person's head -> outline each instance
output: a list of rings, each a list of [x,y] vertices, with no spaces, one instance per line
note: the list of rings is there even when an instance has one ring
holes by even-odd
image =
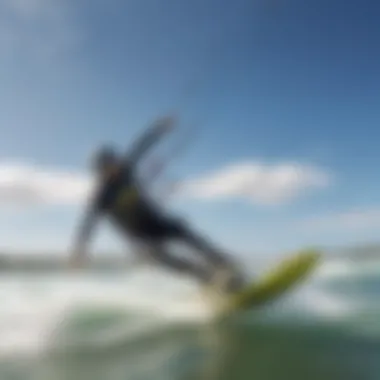
[[[120,162],[120,158],[114,148],[110,146],[103,146],[97,150],[92,158],[91,166],[93,171],[98,175],[104,176],[109,174],[115,171],[118,167]]]

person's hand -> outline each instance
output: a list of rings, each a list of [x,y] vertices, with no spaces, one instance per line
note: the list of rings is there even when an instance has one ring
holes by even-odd
[[[77,271],[84,268],[85,264],[84,260],[83,259],[80,254],[79,255],[77,251],[74,251],[70,256],[68,264],[69,269],[73,271]]]

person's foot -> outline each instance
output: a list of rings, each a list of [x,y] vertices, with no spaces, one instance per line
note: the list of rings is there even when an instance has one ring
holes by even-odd
[[[213,277],[212,282],[218,291],[225,293],[231,293],[239,291],[243,287],[245,282],[239,274],[237,274],[235,270],[228,268],[224,268],[217,270]]]

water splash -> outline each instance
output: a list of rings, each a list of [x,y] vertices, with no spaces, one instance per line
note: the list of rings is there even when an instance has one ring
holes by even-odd
[[[106,344],[110,342],[133,340],[149,332],[168,326],[184,323],[202,324],[208,322],[212,316],[212,310],[208,304],[200,298],[195,285],[177,278],[171,278],[157,271],[146,270],[133,275],[123,276],[119,274],[105,277],[93,275],[83,276],[45,276],[41,277],[23,276],[4,276],[0,278],[0,356],[17,355],[21,353],[40,354],[51,344],[51,337],[58,331],[68,331],[68,321],[74,321],[83,310],[87,307],[89,321],[99,310],[110,315],[116,311],[125,315],[117,321],[110,322],[107,326],[100,328],[91,336],[85,336],[89,345]],[[348,316],[358,313],[358,305],[335,293],[326,288],[326,282],[332,279],[354,279],[359,274],[346,263],[337,264],[327,262],[309,282],[297,289],[288,297],[271,309],[278,320],[292,313],[304,318],[342,320]],[[127,318],[134,315],[134,320]],[[362,268],[360,274],[367,269]]]

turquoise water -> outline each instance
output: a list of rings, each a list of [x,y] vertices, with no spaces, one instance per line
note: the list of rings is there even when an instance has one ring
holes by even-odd
[[[374,263],[366,267],[340,262],[326,264],[315,277],[280,302],[259,312],[251,313],[218,325],[211,323],[212,310],[198,298],[195,289],[179,280],[168,283],[164,276],[149,273],[132,276],[72,277],[28,278],[2,277],[0,317],[0,379],[92,379],[129,379],[257,379],[261,380],[284,379],[380,379],[380,305],[376,295],[380,289],[380,265]]]

